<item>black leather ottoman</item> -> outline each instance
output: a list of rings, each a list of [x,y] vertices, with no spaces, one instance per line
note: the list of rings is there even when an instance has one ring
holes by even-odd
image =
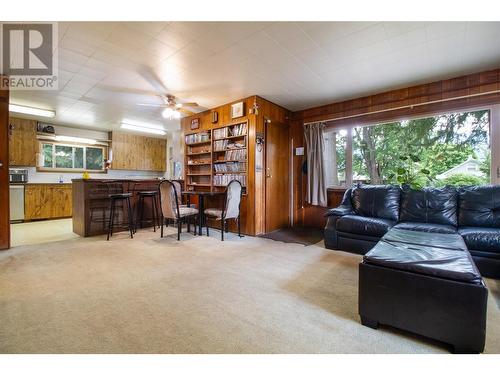
[[[359,267],[359,311],[362,325],[377,329],[379,323],[405,330],[449,344],[453,347],[454,352],[467,353],[478,353],[484,351],[488,291],[460,235],[415,232],[398,229],[391,229],[372,250],[365,255]]]

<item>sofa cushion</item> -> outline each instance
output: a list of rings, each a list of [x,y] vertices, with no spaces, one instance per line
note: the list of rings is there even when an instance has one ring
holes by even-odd
[[[441,188],[424,188],[421,190],[414,190],[407,188],[403,188],[402,192],[401,201],[400,220],[407,222],[432,223],[454,226],[457,226],[457,215],[458,193],[455,187],[445,187]]]
[[[428,223],[406,222],[400,222],[394,226],[399,229],[416,231],[432,233],[454,234],[458,233],[456,227],[451,225],[438,224]]]
[[[464,227],[487,227],[500,228],[500,185],[490,185],[488,186],[480,186],[464,187],[459,190],[459,226]]]
[[[489,252],[500,253],[500,229],[496,228],[472,227],[462,227],[457,231],[462,236],[464,240],[467,245],[468,249],[473,250],[484,252]]]
[[[379,237],[383,236],[395,223],[395,221],[385,219],[368,217],[359,216],[353,215],[348,215],[341,217],[337,220],[336,227],[337,231],[350,233],[354,233],[368,236]]]
[[[399,217],[399,207],[401,190],[398,186],[386,185],[362,185],[353,189],[352,194],[352,205],[356,213],[361,216],[386,219],[388,220],[397,221]]]

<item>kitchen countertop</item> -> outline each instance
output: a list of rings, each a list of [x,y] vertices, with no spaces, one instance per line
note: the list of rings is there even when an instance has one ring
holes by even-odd
[[[95,178],[87,179],[83,179],[79,178],[81,179],[72,179],[72,182],[84,182],[88,183],[95,182],[160,182],[164,180],[162,179],[152,178],[146,179],[148,178],[140,179],[141,178],[133,179],[128,179],[124,178],[120,179],[104,179],[106,178],[100,179]]]
[[[64,183],[56,182],[29,182],[25,184],[15,184],[18,185],[71,185],[71,182],[62,182]]]

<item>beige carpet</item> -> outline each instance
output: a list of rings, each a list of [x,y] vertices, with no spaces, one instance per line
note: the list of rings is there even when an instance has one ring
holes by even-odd
[[[183,234],[182,240],[177,242],[170,227],[171,237],[162,239],[150,230],[142,231],[132,240],[121,234],[106,242],[104,237],[22,246],[0,253],[0,352],[7,353],[422,353],[447,352],[446,346],[386,328],[374,330],[361,326],[357,312],[357,266],[360,256],[325,250],[321,244],[308,247],[252,237],[238,238],[232,234],[223,244],[219,240],[219,232],[213,231],[211,238]],[[486,353],[500,353],[500,290],[498,281],[488,280],[490,291]]]

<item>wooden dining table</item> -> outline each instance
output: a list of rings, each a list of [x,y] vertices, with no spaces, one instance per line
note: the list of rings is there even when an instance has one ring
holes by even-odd
[[[181,194],[187,196],[187,202],[189,207],[190,201],[191,196],[198,196],[199,214],[199,235],[202,235],[202,229],[205,224],[204,206],[205,202],[204,203],[205,197],[209,197],[220,196],[224,195],[226,193],[223,191],[214,192],[204,191],[192,191],[188,190],[186,191],[182,191]]]

